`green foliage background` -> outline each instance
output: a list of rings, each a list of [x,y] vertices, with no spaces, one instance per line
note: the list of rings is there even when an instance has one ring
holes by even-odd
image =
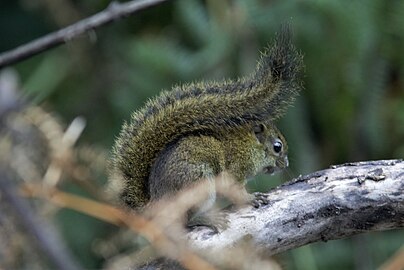
[[[290,22],[294,32],[296,45],[303,53],[306,67],[304,78],[305,90],[280,124],[290,146],[291,169],[282,176],[284,180],[338,163],[372,159],[403,158],[404,151],[404,1],[362,0],[355,1],[295,0],[176,0],[162,4],[98,29],[79,39],[12,66],[19,72],[25,93],[32,101],[58,113],[66,123],[79,115],[86,117],[87,127],[79,143],[110,149],[123,121],[149,98],[176,84],[198,80],[218,80],[224,78],[234,78],[250,73],[254,68],[260,52],[271,40],[282,22]],[[0,4],[0,52],[10,49],[100,11],[108,5],[110,1],[68,0],[55,1],[41,0],[2,0]],[[300,248],[284,255],[287,269],[373,269],[380,265],[404,243],[404,234],[402,230],[358,236],[351,239],[319,243]],[[64,210],[58,216],[60,229],[78,261],[86,268],[100,268],[104,259],[93,251],[93,243],[116,228],[72,211]],[[280,182],[280,178],[264,176],[251,183],[250,188],[263,190]],[[74,192],[83,192],[72,186]]]

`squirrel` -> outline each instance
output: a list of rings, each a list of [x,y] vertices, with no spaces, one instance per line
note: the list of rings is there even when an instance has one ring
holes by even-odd
[[[192,83],[176,87],[147,102],[141,110],[134,112],[129,122],[125,122],[113,148],[112,159],[112,180],[118,181],[120,199],[129,207],[135,209],[143,209],[149,203],[171,195],[203,179],[214,181],[214,177],[224,172],[228,173],[242,186],[252,177],[262,172],[271,174],[288,166],[287,153],[288,149],[285,139],[273,123],[282,116],[302,87],[299,77],[302,66],[302,56],[291,42],[291,35],[289,27],[285,27],[275,36],[273,47],[268,47],[261,57],[253,74],[233,81]],[[212,205],[216,196],[213,182],[213,187],[204,211]]]

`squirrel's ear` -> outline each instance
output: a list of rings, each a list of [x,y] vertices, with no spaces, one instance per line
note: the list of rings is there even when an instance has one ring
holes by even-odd
[[[265,139],[264,131],[268,128],[263,124],[261,123],[262,124],[255,125],[253,128],[254,133],[257,139],[260,143],[264,143]]]
[[[264,132],[264,131],[266,128],[266,126],[265,125],[261,123],[262,124],[259,124],[255,126],[254,127],[253,129],[255,134],[258,134]]]

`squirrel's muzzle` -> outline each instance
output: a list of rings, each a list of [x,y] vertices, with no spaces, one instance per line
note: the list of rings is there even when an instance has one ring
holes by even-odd
[[[266,174],[273,174],[278,172],[281,171],[289,166],[288,157],[286,156],[282,158],[280,158],[275,162],[276,166],[269,166],[264,168],[263,171]]]

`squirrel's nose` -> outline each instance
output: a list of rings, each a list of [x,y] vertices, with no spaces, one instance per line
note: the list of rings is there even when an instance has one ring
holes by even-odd
[[[276,166],[278,170],[281,170],[288,167],[289,166],[288,157],[286,156],[284,157],[282,158],[284,159],[281,158],[276,161]]]

